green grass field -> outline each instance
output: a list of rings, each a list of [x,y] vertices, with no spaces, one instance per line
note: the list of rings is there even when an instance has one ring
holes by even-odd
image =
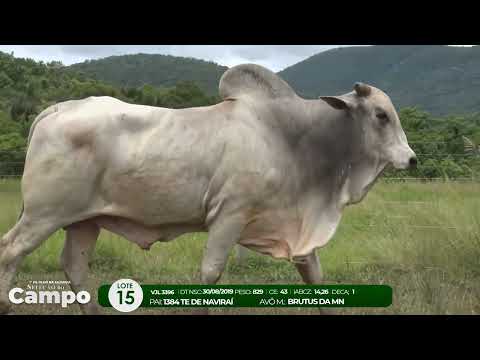
[[[388,308],[351,308],[337,309],[339,314],[480,314],[480,183],[409,183],[378,183],[362,203],[347,209],[337,233],[326,247],[318,250],[327,283],[366,284],[387,284],[393,287],[393,305]],[[169,243],[157,243],[148,251],[143,251],[138,246],[102,230],[91,266],[90,291],[94,299],[99,285],[112,282],[120,278],[131,278],[144,283],[198,283],[202,250],[206,240],[206,234],[193,234],[184,236]],[[232,257],[222,278],[221,283],[301,283],[293,264],[252,253],[244,264],[240,264]],[[24,260],[17,278],[17,284],[25,287],[29,280],[65,280],[59,261],[64,239],[63,231],[59,231]],[[21,204],[18,180],[0,180],[0,236],[15,223]],[[273,309],[212,309],[212,314],[317,314],[316,309],[295,308]],[[71,306],[66,310],[50,305],[24,305],[14,307],[18,314],[80,314],[78,306]],[[182,314],[191,312],[186,309],[149,310],[139,309],[134,314]],[[106,308],[104,313],[119,314]]]

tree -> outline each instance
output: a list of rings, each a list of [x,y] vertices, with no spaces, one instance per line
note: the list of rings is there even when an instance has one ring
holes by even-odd
[[[13,82],[13,81],[5,72],[1,71],[0,74],[0,88],[4,88],[12,86]]]
[[[14,100],[11,106],[10,113],[11,119],[15,121],[28,121],[30,117],[37,113],[36,108],[34,102],[25,95]]]

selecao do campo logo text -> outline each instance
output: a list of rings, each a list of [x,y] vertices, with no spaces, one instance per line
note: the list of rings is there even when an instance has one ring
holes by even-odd
[[[59,304],[63,309],[76,302],[80,304],[88,304],[91,300],[91,294],[87,291],[80,291],[76,293],[70,290],[66,290],[69,285],[69,281],[55,281],[50,280],[46,281],[31,281],[29,285],[25,289],[18,287],[12,288],[9,292],[9,301],[13,304]]]

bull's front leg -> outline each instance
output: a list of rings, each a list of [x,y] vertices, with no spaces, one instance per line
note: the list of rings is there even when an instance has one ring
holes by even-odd
[[[314,250],[312,253],[303,258],[301,262],[295,263],[296,268],[303,280],[307,284],[323,284],[323,273],[321,265],[317,255]],[[330,315],[334,314],[334,310],[333,312],[332,309],[318,308],[320,313],[324,315],[328,314]]]
[[[204,252],[201,268],[201,282],[206,285],[213,285],[217,283],[221,276],[224,270],[230,253],[236,243],[237,243],[244,226],[244,221],[242,216],[234,216],[232,215],[218,220],[209,228],[209,235]],[[196,309],[195,314],[204,315],[208,315],[208,308]]]
[[[317,255],[314,251],[312,253],[299,260],[299,262],[296,262],[295,265],[297,270],[301,276],[303,281],[307,284],[321,284],[323,281],[323,273],[321,265]]]

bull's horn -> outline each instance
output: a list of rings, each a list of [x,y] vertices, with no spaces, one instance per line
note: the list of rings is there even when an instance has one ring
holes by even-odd
[[[360,82],[356,82],[354,86],[354,89],[358,96],[362,97],[366,97],[370,95],[371,93],[371,87],[368,85]]]

